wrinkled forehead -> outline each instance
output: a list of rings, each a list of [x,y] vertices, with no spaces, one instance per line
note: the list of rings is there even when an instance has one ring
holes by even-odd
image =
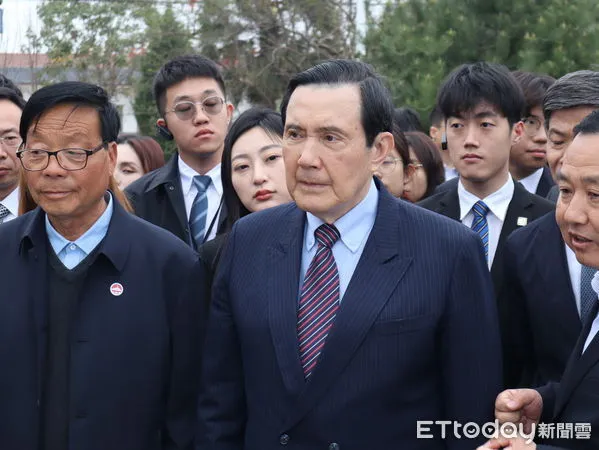
[[[100,127],[100,120],[98,111],[93,107],[89,106],[72,104],[61,104],[52,107],[41,113],[32,123],[27,131],[28,138],[38,138],[62,136],[81,135],[88,135],[101,132]]]

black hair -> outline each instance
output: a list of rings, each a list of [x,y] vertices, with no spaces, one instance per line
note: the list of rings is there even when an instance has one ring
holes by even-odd
[[[100,119],[102,139],[105,144],[117,140],[121,124],[120,118],[116,107],[112,104],[106,91],[97,85],[75,81],[69,81],[54,84],[44,87],[33,93],[24,107],[20,124],[20,135],[25,143],[29,127],[38,122],[43,113],[59,105],[66,104],[73,104],[75,109],[80,106],[91,107],[97,110]]]
[[[420,132],[407,132],[406,136],[409,146],[414,152],[418,160],[422,165],[427,177],[427,188],[423,196],[419,201],[424,199],[432,194],[437,186],[441,184],[445,181],[445,174],[443,162],[440,153],[432,139],[424,133]]]
[[[512,74],[520,86],[523,92],[525,100],[525,107],[521,118],[529,117],[531,114],[531,109],[535,107],[542,107],[544,97],[548,89],[556,80],[552,77],[548,75],[522,71],[514,71]]]
[[[583,135],[594,134],[599,134],[599,110],[594,110],[582,120],[579,124],[575,126],[574,131],[573,130],[575,136],[579,134]]]
[[[419,114],[413,109],[408,107],[403,107],[394,109],[394,121],[399,127],[403,132],[415,131],[419,131],[423,132],[424,130],[421,123]]]
[[[155,76],[153,83],[153,94],[159,114],[163,118],[166,105],[166,92],[169,88],[182,82],[188,79],[197,78],[210,78],[216,81],[226,99],[225,83],[218,65],[213,61],[201,55],[184,55],[172,59],[165,63],[159,70]]]
[[[546,129],[549,129],[551,114],[556,111],[584,106],[594,108],[599,108],[599,72],[587,70],[582,70],[566,74],[557,80],[553,85],[548,88],[543,101],[543,111]]]
[[[250,212],[242,203],[233,186],[232,179],[232,148],[235,143],[243,134],[252,129],[258,127],[262,129],[270,136],[274,138],[282,139],[283,133],[283,122],[280,114],[268,108],[259,107],[255,107],[247,110],[240,115],[231,126],[225,138],[222,157],[221,172],[224,202],[227,212],[226,230],[230,230],[236,221]]]
[[[431,111],[429,115],[429,119],[430,125],[439,128],[442,124],[444,118],[443,114],[437,104],[435,106]]]
[[[291,96],[297,87],[309,85],[331,85],[354,84],[359,86],[361,97],[361,120],[368,147],[372,146],[375,138],[380,132],[392,132],[394,107],[391,101],[391,96],[382,79],[375,71],[371,65],[362,62],[350,60],[328,60],[305,71],[298,73],[290,80],[286,91],[283,97],[280,108],[283,124],[285,124],[287,107]]]
[[[394,139],[394,147],[400,156],[405,171],[407,168],[410,161],[409,146],[408,140],[406,139],[406,135],[403,131],[398,124],[394,123],[392,132]]]
[[[7,87],[0,87],[0,100],[7,100],[18,106],[22,111],[26,103],[22,96],[18,95],[17,91]]]
[[[0,87],[5,88],[7,88],[13,90],[18,95],[16,96],[20,97],[23,101],[24,99],[22,92],[16,84],[10,79],[4,75],[0,73]]]
[[[521,120],[525,102],[522,90],[514,78],[505,66],[493,63],[479,62],[471,64],[464,64],[453,71],[443,82],[438,92],[437,103],[443,115],[446,119],[450,117],[460,117],[465,113],[473,111],[479,104],[486,103],[496,108],[498,112],[506,118],[511,126]]]

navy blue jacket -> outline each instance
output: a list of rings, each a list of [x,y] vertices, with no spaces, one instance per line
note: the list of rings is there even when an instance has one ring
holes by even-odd
[[[72,323],[69,380],[69,449],[74,450],[143,450],[188,449],[193,441],[204,316],[204,273],[198,257],[187,245],[168,232],[134,217],[114,201],[114,211],[107,234],[85,280]],[[44,212],[39,208],[0,227],[0,441],[0,449],[38,450],[40,411],[47,345],[47,252],[52,250],[47,240],[44,223]],[[112,283],[120,283],[124,289],[120,297],[111,294]]]
[[[286,448],[295,450],[436,449],[473,449],[481,442],[470,439],[440,441],[440,428],[434,429],[435,439],[417,439],[417,421],[449,419],[482,423],[493,419],[493,404],[501,386],[500,340],[492,284],[479,238],[463,225],[392,197],[378,182],[380,194],[375,222],[314,372],[306,383],[299,358],[297,331],[297,311],[301,257],[306,213],[291,204],[251,214],[235,223],[217,269],[207,334],[200,408],[199,450],[271,450]]]

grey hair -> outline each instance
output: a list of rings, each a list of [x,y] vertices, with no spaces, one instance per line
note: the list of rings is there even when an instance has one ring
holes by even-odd
[[[555,111],[584,106],[599,108],[599,72],[587,70],[582,70],[566,74],[560,78],[552,85],[548,89],[545,95],[543,103],[543,112],[546,127],[548,128],[551,114]]]

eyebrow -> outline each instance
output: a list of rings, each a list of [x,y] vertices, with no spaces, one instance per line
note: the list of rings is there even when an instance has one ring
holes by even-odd
[[[588,175],[590,176],[585,176],[581,178],[582,183],[586,185],[599,185],[599,175]],[[556,177],[558,181],[570,182],[570,180],[567,175],[562,172],[561,170],[558,170]]]
[[[188,100],[193,101],[193,96],[185,94],[184,95],[176,96],[172,102],[176,103],[180,101]],[[203,96],[215,94],[219,94],[218,93],[215,89],[209,89],[204,91],[199,95]]]
[[[18,133],[18,129],[14,127],[9,128],[5,129],[0,129],[0,134],[4,134],[6,133],[13,132]]]
[[[492,110],[485,110],[474,114],[473,118],[477,119],[494,117],[493,118],[501,117],[499,116],[501,115]],[[464,115],[460,113],[461,114],[456,114],[454,117],[458,119],[464,120],[465,119]]]
[[[262,153],[273,148],[282,148],[282,144],[270,144],[260,148],[257,152]],[[246,153],[241,153],[243,154],[239,154],[232,158],[232,161],[242,158],[249,158],[249,155]]]

